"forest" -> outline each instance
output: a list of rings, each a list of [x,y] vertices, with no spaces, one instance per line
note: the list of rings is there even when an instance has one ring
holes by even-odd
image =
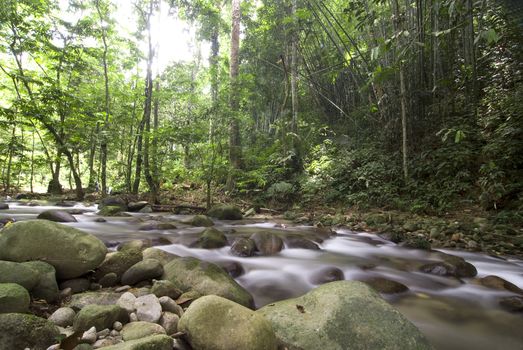
[[[117,19],[119,2],[104,0],[88,1],[8,0],[1,10],[0,111],[1,186],[4,193],[44,191],[55,193],[74,189],[77,200],[96,190],[103,196],[109,192],[147,193],[154,202],[162,201],[161,193],[187,183],[207,194],[208,207],[217,193],[248,198],[261,205],[292,203],[329,204],[360,208],[384,208],[436,215],[470,206],[497,213],[512,210],[511,219],[521,222],[523,153],[522,148],[521,22],[519,5],[488,0],[345,1],[174,1],[135,1],[131,7],[136,23],[133,32],[125,32]],[[162,50],[152,30],[161,11],[184,22],[193,29],[191,59],[160,66],[157,62]],[[182,38],[172,37],[173,45]]]

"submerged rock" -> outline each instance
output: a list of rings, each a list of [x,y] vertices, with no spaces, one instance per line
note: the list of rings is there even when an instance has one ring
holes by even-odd
[[[518,287],[512,283],[505,280],[497,276],[491,275],[490,275],[480,279],[479,282],[481,285],[491,289],[506,290],[515,293],[519,294],[523,294],[523,290]]]
[[[164,274],[162,279],[170,280],[178,288],[185,292],[191,290],[195,291],[203,295],[214,294],[229,299],[247,307],[253,307],[253,301],[252,296],[223,270],[217,265],[191,257],[185,257],[181,258],[177,258],[164,266]]]
[[[181,318],[178,324],[178,330],[185,333],[185,338],[194,349],[205,350],[221,350],[238,349],[261,350],[277,350],[277,341],[270,323],[261,315],[245,307],[224,298],[213,295],[209,295],[200,298],[192,303]]]
[[[107,249],[101,240],[92,235],[71,227],[45,220],[31,220],[15,223],[3,229],[0,239],[0,259],[20,262],[32,260],[41,260],[52,265],[56,270],[57,279],[67,279],[80,276],[98,267],[105,257]]]
[[[342,270],[336,267],[324,267],[314,273],[311,277],[310,282],[314,284],[322,284],[342,280],[345,278],[344,274]]]
[[[235,240],[232,245],[230,250],[231,254],[236,256],[243,257],[249,257],[254,255],[256,248],[255,242],[252,239],[248,238],[240,237]]]
[[[499,303],[502,307],[508,311],[513,312],[523,312],[523,297],[519,296],[512,296],[508,297],[505,297],[500,299]]]
[[[375,290],[380,293],[388,294],[392,294],[401,293],[409,290],[409,288],[403,284],[395,281],[380,277],[369,278],[361,281],[373,288]]]
[[[0,314],[0,349],[11,350],[28,348],[32,350],[45,350],[50,346],[56,343],[56,339],[60,334],[59,330],[54,324],[47,320],[42,318],[27,314],[13,313]]]
[[[281,345],[292,349],[315,350],[320,349],[327,350],[350,349],[395,349],[399,350],[416,349],[432,349],[431,345],[419,330],[400,313],[384,300],[373,290],[363,283],[354,281],[339,281],[322,285],[301,297],[285,300],[270,304],[256,311],[270,321]]]

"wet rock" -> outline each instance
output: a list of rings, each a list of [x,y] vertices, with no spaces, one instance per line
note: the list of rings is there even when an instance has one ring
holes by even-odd
[[[233,261],[228,261],[220,263],[220,265],[224,271],[226,271],[231,277],[235,278],[240,276],[244,274],[245,272],[244,268],[243,267],[239,262]]]
[[[50,346],[56,343],[56,338],[60,334],[59,330],[53,323],[42,318],[27,314],[13,313],[0,314],[0,349],[11,350],[28,348],[32,350],[45,350]]]
[[[118,344],[102,348],[105,350],[146,350],[150,349],[159,350],[172,350],[173,339],[169,336],[165,335],[154,335],[140,339],[128,341]]]
[[[22,263],[17,263],[9,261],[0,261],[0,283],[14,283],[18,284],[22,286],[26,289],[30,291],[37,285],[39,281],[38,272],[27,266]]]
[[[130,250],[138,250],[142,251],[152,246],[152,242],[149,240],[144,239],[140,240],[133,240],[125,242],[122,243],[117,246],[117,251]]]
[[[166,334],[165,329],[160,325],[153,323],[141,321],[136,322],[132,322],[125,325],[122,330],[121,333],[124,341],[127,341],[139,339],[149,336],[159,334]]]
[[[283,248],[283,243],[282,239],[275,235],[271,233],[258,232],[254,234],[250,237],[255,243],[257,251],[262,255],[273,255],[279,253]]]
[[[47,319],[50,321],[54,324],[61,327],[67,327],[72,325],[76,314],[74,310],[72,308],[68,307],[62,307],[58,309]]]
[[[151,205],[147,205],[138,211],[140,212],[138,213],[152,213],[153,211],[153,209]]]
[[[97,338],[97,332],[95,327],[91,327],[91,328],[84,332],[81,337],[81,341],[89,344],[93,344],[96,342]]]
[[[241,210],[238,207],[230,205],[216,205],[209,210],[207,214],[208,216],[216,218],[220,220],[241,220],[243,217]]]
[[[182,222],[185,224],[191,225],[197,227],[209,227],[214,226],[214,222],[208,216],[204,215],[195,215],[195,216],[188,220]]]
[[[130,267],[122,276],[121,281],[123,284],[132,285],[137,284],[138,282],[150,280],[156,278],[161,277],[163,273],[163,267],[158,260],[152,259],[145,259]]]
[[[455,277],[462,278],[473,277],[477,275],[477,271],[475,267],[471,264],[465,261],[463,258],[440,252],[438,255],[444,262],[446,264],[451,266],[450,275]]]
[[[163,311],[173,313],[181,317],[183,314],[183,309],[172,299],[168,297],[164,296],[159,298],[159,301]]]
[[[111,196],[101,199],[101,200],[98,206],[98,210],[108,206],[118,207],[120,211],[127,211],[128,209],[127,203],[123,198],[115,196]]]
[[[73,329],[76,331],[85,331],[93,327],[97,329],[103,329],[111,327],[117,320],[124,323],[128,321],[128,315],[126,310],[117,305],[87,305],[76,314],[73,324]]]
[[[117,302],[121,295],[120,293],[106,292],[102,292],[86,292],[72,295],[71,299],[68,306],[76,310],[83,309],[85,306],[94,304],[103,305],[113,305]]]
[[[146,201],[139,201],[137,202],[129,202],[128,205],[128,211],[133,212],[137,212],[150,204]]]
[[[325,267],[313,273],[310,279],[311,283],[316,284],[322,284],[342,280],[345,278],[344,274],[342,270],[336,267]]]
[[[166,222],[154,221],[149,221],[140,225],[139,230],[143,231],[160,230],[167,230],[176,229],[176,227],[174,224]]]
[[[9,209],[9,205],[6,203],[0,203],[0,210],[7,210]]]
[[[508,311],[513,312],[523,312],[523,297],[519,296],[512,296],[508,297],[505,297],[500,299],[499,303],[502,307]]]
[[[223,247],[227,245],[227,239],[225,235],[220,231],[212,227],[209,227],[203,231],[198,239],[192,246],[195,247],[207,249],[214,249]]]
[[[104,288],[112,287],[116,285],[117,285],[119,279],[118,278],[117,274],[113,272],[112,272],[103,276],[99,281],[100,286]]]
[[[182,293],[182,291],[175,286],[171,281],[165,280],[156,280],[158,281],[154,281],[153,285],[151,288],[151,293],[155,295],[159,298],[166,296],[173,299],[177,299]]]
[[[142,261],[142,252],[138,249],[129,249],[125,250],[109,253],[99,267],[96,269],[95,276],[98,280],[104,276],[109,273],[114,273],[118,276],[118,280],[120,280],[122,275],[132,266],[138,262]]]
[[[270,321],[281,345],[294,349],[312,350],[321,349],[327,350],[344,349],[350,344],[350,348],[359,349],[420,349],[433,349],[421,332],[409,321],[369,287],[363,283],[355,281],[339,281],[326,284],[316,288],[301,297],[282,301],[270,304],[256,311]]]
[[[63,200],[56,203],[55,202],[55,206],[64,207],[74,207],[76,204],[77,203],[73,201],[69,201]]]
[[[143,251],[143,259],[154,259],[158,261],[163,265],[165,265],[174,259],[179,257],[180,256],[165,251],[157,248],[148,248]]]
[[[198,299],[192,303],[181,318],[178,326],[178,330],[185,333],[185,338],[194,349],[207,349],[220,350],[239,349],[262,350],[277,350],[277,340],[270,324],[265,318],[249,309],[224,298],[212,295],[208,295]],[[209,317],[209,315],[227,315],[227,317]]]
[[[89,290],[90,286],[90,282],[88,279],[84,278],[76,278],[74,279],[67,280],[61,283],[60,282],[59,288],[62,290],[67,288],[71,288],[72,294],[81,293]]]
[[[28,291],[23,287],[17,284],[13,283],[0,283],[0,313],[21,313],[28,312],[29,308],[30,301],[30,297]]]
[[[47,220],[55,222],[77,222],[76,218],[68,212],[67,211],[55,210],[48,210],[41,213],[37,216],[37,219]]]
[[[256,248],[255,242],[252,240],[253,239],[240,237],[235,240],[232,245],[230,251],[232,255],[243,257],[249,257],[254,255]]]
[[[166,334],[171,335],[176,333],[178,325],[180,318],[179,316],[173,313],[169,312],[163,312],[161,317],[159,321],[160,326],[165,330]]]
[[[519,294],[523,294],[523,290],[518,287],[514,284],[501,278],[497,276],[491,275],[490,275],[480,279],[479,282],[481,285],[491,289],[506,290],[515,293]]]
[[[97,218],[92,221],[99,223],[104,223],[108,221],[104,218],[100,217],[101,218]]]
[[[117,206],[104,206],[104,207],[100,209],[97,213],[97,215],[104,216],[112,217],[117,216],[126,216],[124,212],[121,207]]]
[[[164,266],[164,274],[162,279],[170,280],[178,288],[185,292],[191,289],[203,295],[212,294],[226,298],[248,307],[252,307],[253,303],[252,296],[223,270],[217,265],[194,258],[190,257],[184,257],[175,259]]]
[[[107,249],[101,240],[92,235],[71,227],[45,220],[30,220],[12,224],[3,229],[0,239],[0,259],[19,262],[33,260],[42,260],[54,266],[58,279],[68,279],[80,276],[96,268],[104,259]]]
[[[134,306],[136,310],[136,314],[139,321],[143,321],[155,323],[159,321],[162,312],[162,308],[157,297],[153,294],[149,294],[144,296],[138,297],[135,302]]]
[[[293,236],[285,238],[285,242],[288,248],[296,248],[314,250],[320,250],[320,248],[318,244],[308,239],[307,239],[300,237],[291,237]]]
[[[59,290],[56,279],[56,272],[55,268],[51,265],[42,261],[29,261],[22,264],[32,269],[38,273],[39,280],[35,287],[31,291],[32,296],[38,299],[42,299],[48,302],[48,303],[52,303],[59,299]]]
[[[401,283],[395,281],[380,277],[376,277],[368,279],[362,281],[380,293],[388,294],[392,294],[401,293],[409,290],[409,288]]]
[[[125,292],[125,293],[121,295],[121,297],[117,300],[116,304],[121,307],[125,309],[127,313],[131,313],[135,311],[135,305],[136,299],[135,295],[129,292]]]

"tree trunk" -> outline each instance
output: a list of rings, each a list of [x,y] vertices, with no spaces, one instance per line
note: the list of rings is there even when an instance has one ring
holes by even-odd
[[[292,112],[292,116],[291,131],[296,134],[297,132],[298,108],[297,83],[298,78],[297,65],[297,55],[298,33],[298,25],[296,17],[297,5],[297,0],[292,0],[292,12],[293,24],[291,48],[291,94]]]

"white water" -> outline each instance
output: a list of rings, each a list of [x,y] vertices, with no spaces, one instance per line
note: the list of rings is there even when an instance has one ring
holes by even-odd
[[[218,263],[236,261],[243,266],[246,273],[237,278],[238,282],[253,294],[258,307],[277,300],[301,295],[315,287],[310,278],[322,268],[336,267],[342,270],[346,279],[363,279],[371,277],[384,277],[407,285],[410,290],[405,293],[384,297],[424,332],[437,349],[504,349],[523,349],[523,315],[509,313],[499,307],[498,298],[515,294],[484,288],[474,283],[473,279],[460,280],[417,272],[416,267],[425,262],[438,260],[437,255],[429,252],[399,247],[372,234],[356,233],[343,229],[337,230],[337,235],[320,243],[321,250],[285,249],[275,256],[240,258],[229,254],[229,247],[211,250],[190,248],[185,246],[194,241],[203,228],[195,228],[177,223],[178,229],[159,231],[139,231],[136,217],[145,215],[139,214],[124,218],[108,218],[106,223],[94,223],[96,207],[77,204],[74,209],[87,210],[86,214],[76,215],[77,223],[67,224],[94,234],[110,245],[133,239],[167,237],[176,244],[158,247],[167,251],[183,256],[191,256]],[[444,252],[463,257],[477,268],[479,277],[496,274],[523,289],[523,261],[515,259],[500,259],[477,253],[444,250]],[[239,233],[266,231],[314,236],[314,228],[302,226],[282,228],[271,222],[253,223],[237,223],[217,222],[216,227],[224,231],[230,238],[234,236],[233,230]],[[29,207],[13,201],[9,210],[0,211],[0,218],[10,216],[20,221],[35,218],[41,211],[60,208],[48,205]],[[171,215],[163,218],[178,221],[188,217],[179,215]]]

